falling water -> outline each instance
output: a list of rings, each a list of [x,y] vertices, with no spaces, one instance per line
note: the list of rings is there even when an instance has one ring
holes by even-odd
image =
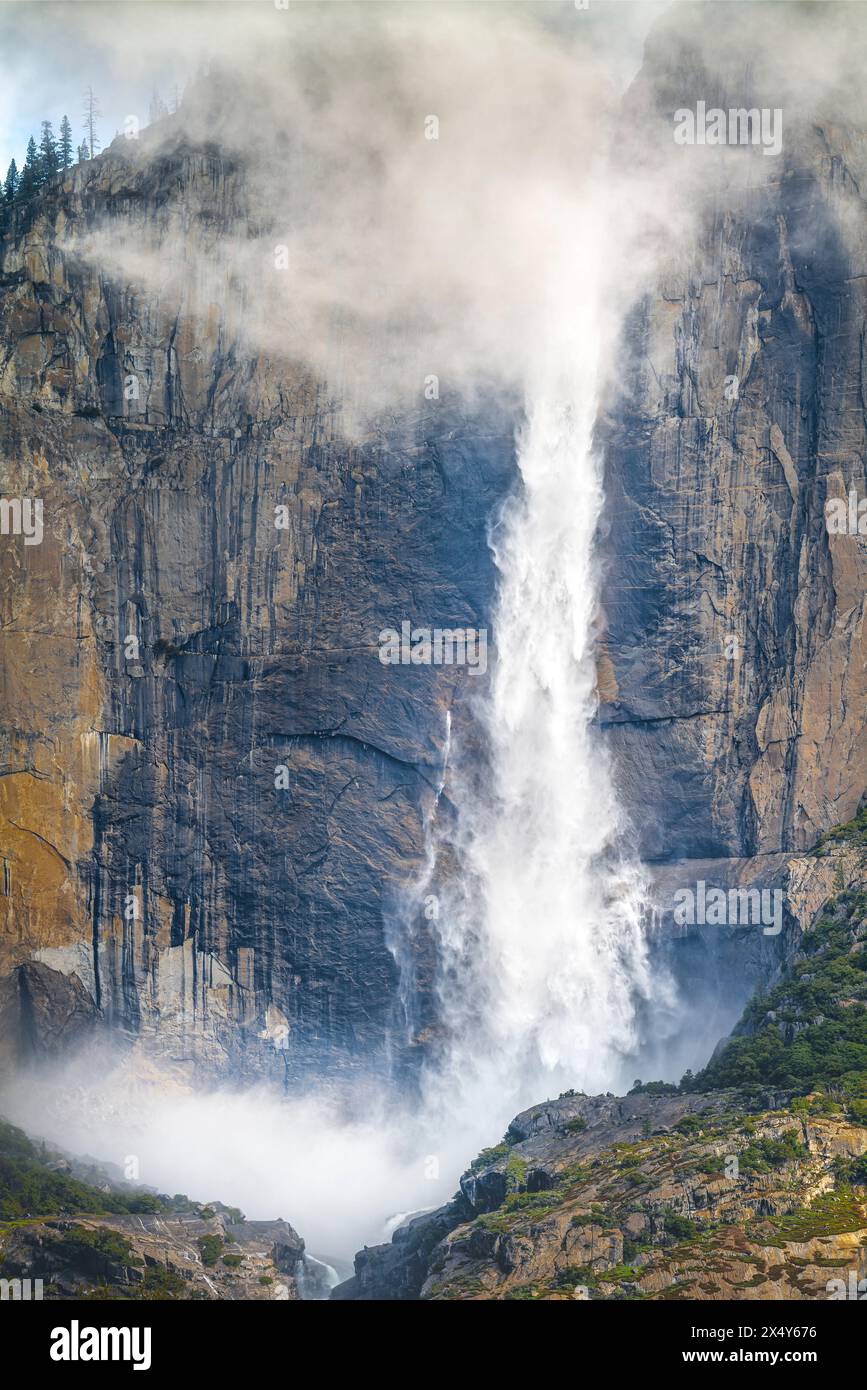
[[[645,888],[641,868],[623,850],[625,824],[597,728],[594,632],[598,598],[594,537],[603,502],[600,458],[593,441],[607,323],[601,227],[589,225],[581,254],[564,279],[564,300],[554,308],[544,366],[535,373],[518,442],[520,487],[492,529],[491,542],[499,579],[494,621],[496,661],[482,718],[489,758],[481,775],[453,746],[454,782],[450,794],[459,807],[457,833],[449,832],[450,851],[462,868],[445,887],[438,925],[442,950],[441,999],[451,1042],[446,1075],[471,1109],[496,1095],[502,1114],[544,1099],[560,1085],[592,1090],[620,1087],[636,1073],[629,1069],[654,1002],[669,1002],[670,984],[651,971],[645,927]]]

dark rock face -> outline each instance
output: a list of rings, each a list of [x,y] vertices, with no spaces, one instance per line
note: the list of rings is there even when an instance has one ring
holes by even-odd
[[[603,431],[607,446],[606,633],[601,669],[602,716],[618,759],[625,803],[632,809],[645,856],[658,860],[748,856],[809,848],[820,833],[856,814],[867,779],[867,669],[864,634],[867,546],[859,535],[828,535],[824,511],[827,499],[866,495],[864,394],[865,244],[852,233],[867,146],[853,131],[825,126],[792,132],[779,162],[779,175],[747,191],[727,191],[705,208],[701,243],[687,272],[674,270],[633,316],[625,349],[632,363],[626,399]],[[688,82],[675,105],[689,104]]]
[[[469,1218],[472,1210],[459,1193],[453,1201],[436,1211],[415,1218],[395,1232],[391,1244],[365,1248],[355,1256],[355,1274],[331,1291],[331,1300],[338,1301],[411,1301],[417,1299],[428,1273],[430,1253],[460,1222]]]
[[[20,966],[0,982],[0,1051],[14,1064],[24,1065],[59,1057],[69,1047],[90,1037],[99,1017],[91,996],[75,974],[66,975],[34,960]]]
[[[819,878],[802,856],[825,830],[854,816],[867,791],[867,652],[865,648],[866,540],[857,534],[830,534],[824,513],[828,500],[867,496],[864,394],[865,254],[861,194],[867,147],[861,132],[821,115],[805,123],[788,107],[782,153],[773,159],[748,151],[681,150],[696,172],[695,235],[689,258],[664,267],[654,288],[634,310],[623,334],[619,388],[598,425],[606,460],[606,504],[601,541],[605,570],[599,666],[600,714],[640,853],[656,865],[656,901],[662,925],[660,949],[680,986],[684,1035],[712,1043],[728,1031],[755,987],[776,975],[815,910]],[[626,106],[629,118],[661,121],[670,140],[672,113],[701,99],[736,107],[759,79],[737,59],[727,75],[708,41],[703,59],[672,16],[652,37]],[[711,884],[783,890],[786,926],[783,934],[671,928],[671,893],[702,879]]]
[[[379,631],[408,621],[447,628],[484,626],[493,584],[485,520],[513,481],[511,423],[467,417],[445,399],[370,423],[350,436],[341,424],[340,401],[297,364],[252,354],[235,340],[218,307],[120,284],[79,254],[80,238],[97,226],[124,237],[186,219],[186,237],[199,253],[246,215],[244,170],[188,146],[151,159],[128,159],[121,142],[103,157],[56,180],[19,219],[6,241],[0,319],[0,446],[4,494],[43,498],[45,535],[39,547],[2,537],[5,778],[0,779],[0,832],[7,869],[4,905],[16,929],[4,937],[3,972],[34,958],[82,984],[108,1024],[150,1037],[166,1054],[227,1071],[297,1077],[361,1065],[400,1065],[408,1039],[400,988],[413,990],[419,1028],[429,1023],[430,940],[418,932],[401,976],[389,944],[398,890],[416,874],[423,850],[423,817],[440,776],[446,712],[475,684],[465,668],[381,664]]]

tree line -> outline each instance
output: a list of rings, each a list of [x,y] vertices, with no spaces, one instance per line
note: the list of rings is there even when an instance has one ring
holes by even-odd
[[[2,193],[4,206],[8,207],[26,202],[56,173],[71,166],[73,162],[72,128],[65,114],[61,121],[59,138],[55,138],[51,121],[42,121],[42,135],[38,146],[33,136],[29,139],[23,168],[19,171],[15,158],[11,160],[3,185]],[[77,159],[88,158],[89,153],[83,144],[78,147]]]
[[[82,141],[74,148],[72,127],[67,114],[62,116],[57,137],[54,132],[52,120],[41,121],[41,136],[38,143],[32,134],[28,142],[23,166],[20,170],[15,159],[11,160],[0,193],[0,211],[5,221],[12,208],[28,202],[54,175],[68,168],[75,162],[81,162],[94,157],[101,147],[96,124],[101,115],[98,100],[91,86],[84,93],[83,115],[85,135]]]
[[[13,208],[26,204],[56,174],[78,163],[94,158],[101,148],[97,124],[102,114],[97,96],[89,85],[83,97],[83,140],[75,147],[71,123],[66,114],[62,117],[56,137],[51,120],[42,120],[39,143],[32,135],[28,142],[23,167],[19,169],[16,160],[12,158],[0,190],[0,231],[8,222]],[[149,106],[149,120],[151,124],[179,110],[182,98],[180,87],[175,85],[169,106],[155,89]]]

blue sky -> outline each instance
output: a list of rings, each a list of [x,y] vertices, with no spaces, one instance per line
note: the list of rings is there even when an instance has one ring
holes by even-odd
[[[170,0],[167,4],[121,0],[0,0],[0,50],[3,54],[3,81],[0,85],[0,178],[14,155],[20,168],[30,134],[39,140],[41,119],[51,119],[56,135],[62,115],[69,115],[76,147],[83,137],[83,91],[91,83],[104,113],[97,126],[105,148],[130,114],[137,115],[142,125],[146,124],[154,85],[167,100],[175,83],[182,85],[197,67],[195,32],[209,7],[195,2],[189,5]],[[168,9],[174,19],[191,9],[197,20],[188,51],[180,51],[174,60],[166,60],[161,18]],[[201,50],[207,46],[207,24],[201,23]]]
[[[70,116],[75,147],[83,140],[83,91],[91,83],[103,110],[98,132],[104,149],[132,114],[145,126],[154,87],[168,100],[175,85],[184,86],[211,53],[242,61],[255,34],[267,40],[275,25],[291,24],[294,15],[318,8],[311,0],[289,0],[289,10],[276,10],[274,0],[0,0],[0,52],[3,56],[3,79],[0,83],[0,178],[4,177],[11,157],[21,166],[30,134],[39,140],[41,119],[51,119],[56,135],[62,115]],[[639,65],[642,37],[654,16],[666,8],[668,0],[591,0],[589,10],[579,12],[571,0],[513,0],[514,6],[571,37],[583,31],[609,43],[630,76]],[[432,10],[460,7],[461,0],[404,0],[409,7],[428,4]],[[399,11],[401,4],[365,1],[353,9]],[[510,0],[474,0],[481,6],[511,8]],[[319,6],[341,13],[341,0],[319,0]]]

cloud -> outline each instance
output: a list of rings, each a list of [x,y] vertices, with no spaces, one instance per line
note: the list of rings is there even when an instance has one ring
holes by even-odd
[[[616,167],[621,66],[636,53],[635,32],[592,43],[582,14],[570,7],[568,30],[562,6],[306,6],[245,12],[224,5],[208,35],[210,77],[193,85],[179,118],[145,132],[139,148],[114,146],[117,153],[144,161],[183,138],[219,150],[227,171],[224,221],[218,226],[189,214],[105,223],[74,245],[81,255],[117,280],[183,299],[184,313],[202,323],[217,304],[247,350],[308,362],[371,407],[419,395],[424,378],[436,374],[442,391],[497,385],[521,390],[539,355],[551,351],[551,313],[567,314],[572,269],[598,245],[599,218],[606,219],[612,266],[629,227],[642,224],[644,240],[669,238],[675,213],[662,196],[656,170]],[[183,7],[164,31],[116,33],[118,65],[132,44],[154,54],[161,40],[169,51],[202,38],[194,7]],[[613,283],[626,295],[641,276],[642,249],[634,242]]]

